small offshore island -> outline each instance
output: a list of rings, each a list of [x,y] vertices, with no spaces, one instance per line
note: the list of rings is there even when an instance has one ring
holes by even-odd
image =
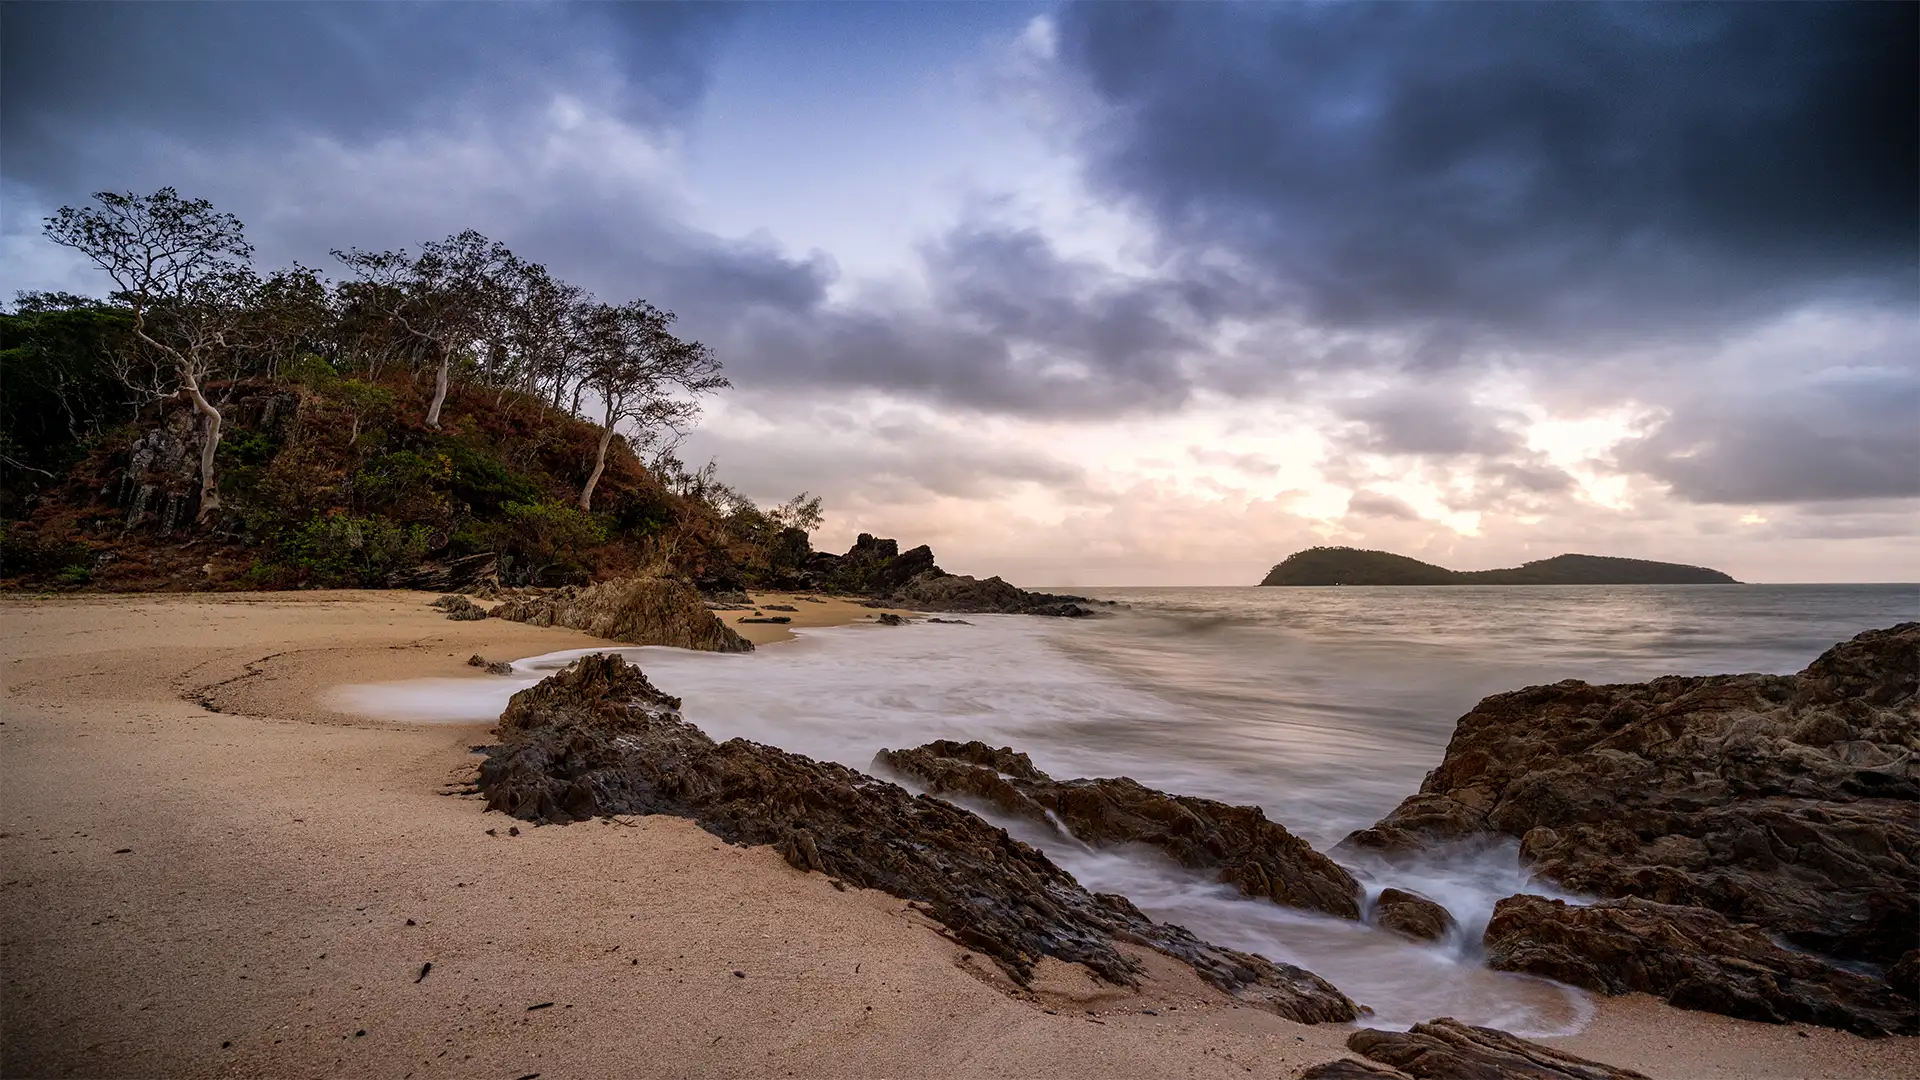
[[[1699,566],[1644,560],[1568,553],[1516,567],[1479,571],[1456,571],[1390,552],[1342,547],[1317,546],[1294,553],[1271,569],[1260,586],[1614,585],[1739,584],[1737,580],[1723,572]]]

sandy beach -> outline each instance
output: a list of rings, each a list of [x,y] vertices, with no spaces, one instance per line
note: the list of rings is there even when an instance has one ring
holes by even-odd
[[[1294,1077],[1307,1066],[1344,1055],[1345,1026],[1302,1026],[1230,1001],[1169,960],[1135,993],[1097,983],[1082,969],[1048,961],[1031,991],[1022,991],[898,899],[796,871],[767,848],[731,848],[686,821],[659,817],[518,830],[463,791],[487,726],[376,723],[329,709],[325,694],[341,684],[430,676],[485,679],[466,658],[508,659],[604,643],[577,633],[492,620],[452,623],[428,607],[432,593],[326,593],[0,599],[5,699],[0,725],[0,931],[4,936],[1,1069],[7,1076],[337,1076],[555,1078],[595,1076],[1102,1077]],[[1754,1024],[1678,1010],[1639,996],[1601,1001],[1587,1031],[1551,1045],[1661,1078],[1890,1077],[1920,1074],[1920,1039],[1870,1040],[1828,1029]],[[728,623],[773,649],[794,630],[873,617],[872,608],[759,594],[756,603],[793,605],[790,625]]]

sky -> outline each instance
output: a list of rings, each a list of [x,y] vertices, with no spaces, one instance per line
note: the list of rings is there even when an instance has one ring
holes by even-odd
[[[39,235],[44,216],[100,190],[178,189],[241,216],[263,265],[333,266],[330,249],[411,247],[471,226],[613,302],[641,297],[679,313],[681,330],[715,348],[733,382],[683,450],[765,504],[807,489],[826,499],[817,548],[841,550],[861,531],[932,545],[945,568],[1037,586],[1252,584],[1289,552],[1319,543],[1381,548],[1468,570],[1575,552],[1705,564],[1753,581],[1916,581],[1920,571],[1920,7],[1910,4],[564,4],[64,4],[0,7],[0,290],[106,291],[97,275]]]

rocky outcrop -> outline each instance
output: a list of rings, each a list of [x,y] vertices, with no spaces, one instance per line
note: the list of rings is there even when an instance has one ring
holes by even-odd
[[[1417,1080],[1649,1080],[1644,1074],[1554,1050],[1494,1029],[1464,1024],[1449,1017],[1415,1025],[1406,1033],[1365,1028],[1349,1036],[1348,1048],[1370,1059],[1398,1069]]]
[[[1375,900],[1370,913],[1370,921],[1372,925],[1414,940],[1441,941],[1455,928],[1456,922],[1446,908],[1429,898],[1407,890],[1387,887]]]
[[[1092,605],[1098,603],[1078,596],[1031,592],[1017,588],[996,576],[983,580],[963,575],[952,575],[934,568],[915,577],[883,598],[891,605],[915,610],[957,613],[992,613],[1037,615],[1061,617],[1083,617],[1095,614]]]
[[[676,579],[659,577],[627,577],[583,587],[567,586],[541,595],[510,598],[494,609],[493,616],[540,626],[561,626],[619,642],[724,652],[749,652],[754,646],[715,617],[692,586]]]
[[[1920,790],[1914,761],[1920,742],[1915,696],[1920,670],[1920,622],[1862,634],[1831,649],[1799,674],[1660,678],[1644,684],[1597,686],[1571,681],[1488,697],[1460,721],[1442,763],[1412,797],[1374,827],[1352,834],[1335,850],[1386,855],[1501,835],[1521,839],[1521,855],[1535,874],[1577,893],[1697,906],[1758,926],[1805,950],[1889,966],[1914,945],[1920,910]]]
[[[678,700],[656,690],[639,670],[612,655],[590,655],[512,698],[497,727],[498,744],[487,748],[478,783],[490,808],[532,821],[562,823],[605,814],[669,814],[690,819],[729,842],[774,845],[792,865],[919,903],[961,943],[995,959],[1024,984],[1042,956],[1085,965],[1104,980],[1131,985],[1138,978],[1138,964],[1117,946],[1123,943],[1149,947],[1177,957],[1224,991],[1300,1022],[1342,1022],[1359,1014],[1353,1002],[1311,972],[1203,942],[1182,928],[1153,922],[1122,897],[1090,893],[1040,853],[966,810],[841,766],[739,739],[718,744],[678,715]]]
[[[1734,923],[1713,911],[1630,898],[1577,906],[1526,894],[1499,901],[1483,939],[1489,967],[1538,975],[1605,994],[1643,992],[1659,996],[1672,1005],[1771,1023],[1803,1022],[1845,1029],[1868,1036],[1920,1033],[1920,1005],[1876,979],[1835,968],[1810,957],[1778,947],[1755,925]]]
[[[480,606],[464,595],[448,595],[439,598],[429,606],[446,613],[448,619],[454,621],[480,621],[489,617],[488,609]]]
[[[939,568],[929,547],[923,545],[901,553],[897,541],[862,533],[846,554],[812,553],[800,580],[801,587],[873,597],[882,606],[955,613],[1001,613],[1078,617],[1092,614],[1100,602],[1077,596],[1028,592],[995,577],[983,580],[949,573]]]
[[[940,740],[909,750],[881,750],[873,765],[912,779],[934,795],[959,795],[980,799],[1002,812],[1056,828],[1063,826],[1080,842],[1097,847],[1137,844],[1155,847],[1183,866],[1209,872],[1248,895],[1357,920],[1359,885],[1351,875],[1253,806],[1236,806],[1207,799],[1163,793],[1126,778],[1056,781],[1035,767],[1026,754],[977,742]]]

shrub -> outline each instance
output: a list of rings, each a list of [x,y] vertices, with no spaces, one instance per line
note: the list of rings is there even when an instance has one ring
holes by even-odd
[[[281,561],[316,583],[379,586],[391,572],[411,567],[421,561],[431,547],[431,530],[423,524],[404,525],[382,517],[356,517],[340,514],[312,519],[280,544]]]
[[[513,502],[504,507],[506,522],[505,550],[519,565],[519,574],[529,584],[549,584],[585,576],[586,568],[579,556],[581,550],[605,543],[608,537],[608,526],[597,516],[564,502],[546,500],[537,502]]]

